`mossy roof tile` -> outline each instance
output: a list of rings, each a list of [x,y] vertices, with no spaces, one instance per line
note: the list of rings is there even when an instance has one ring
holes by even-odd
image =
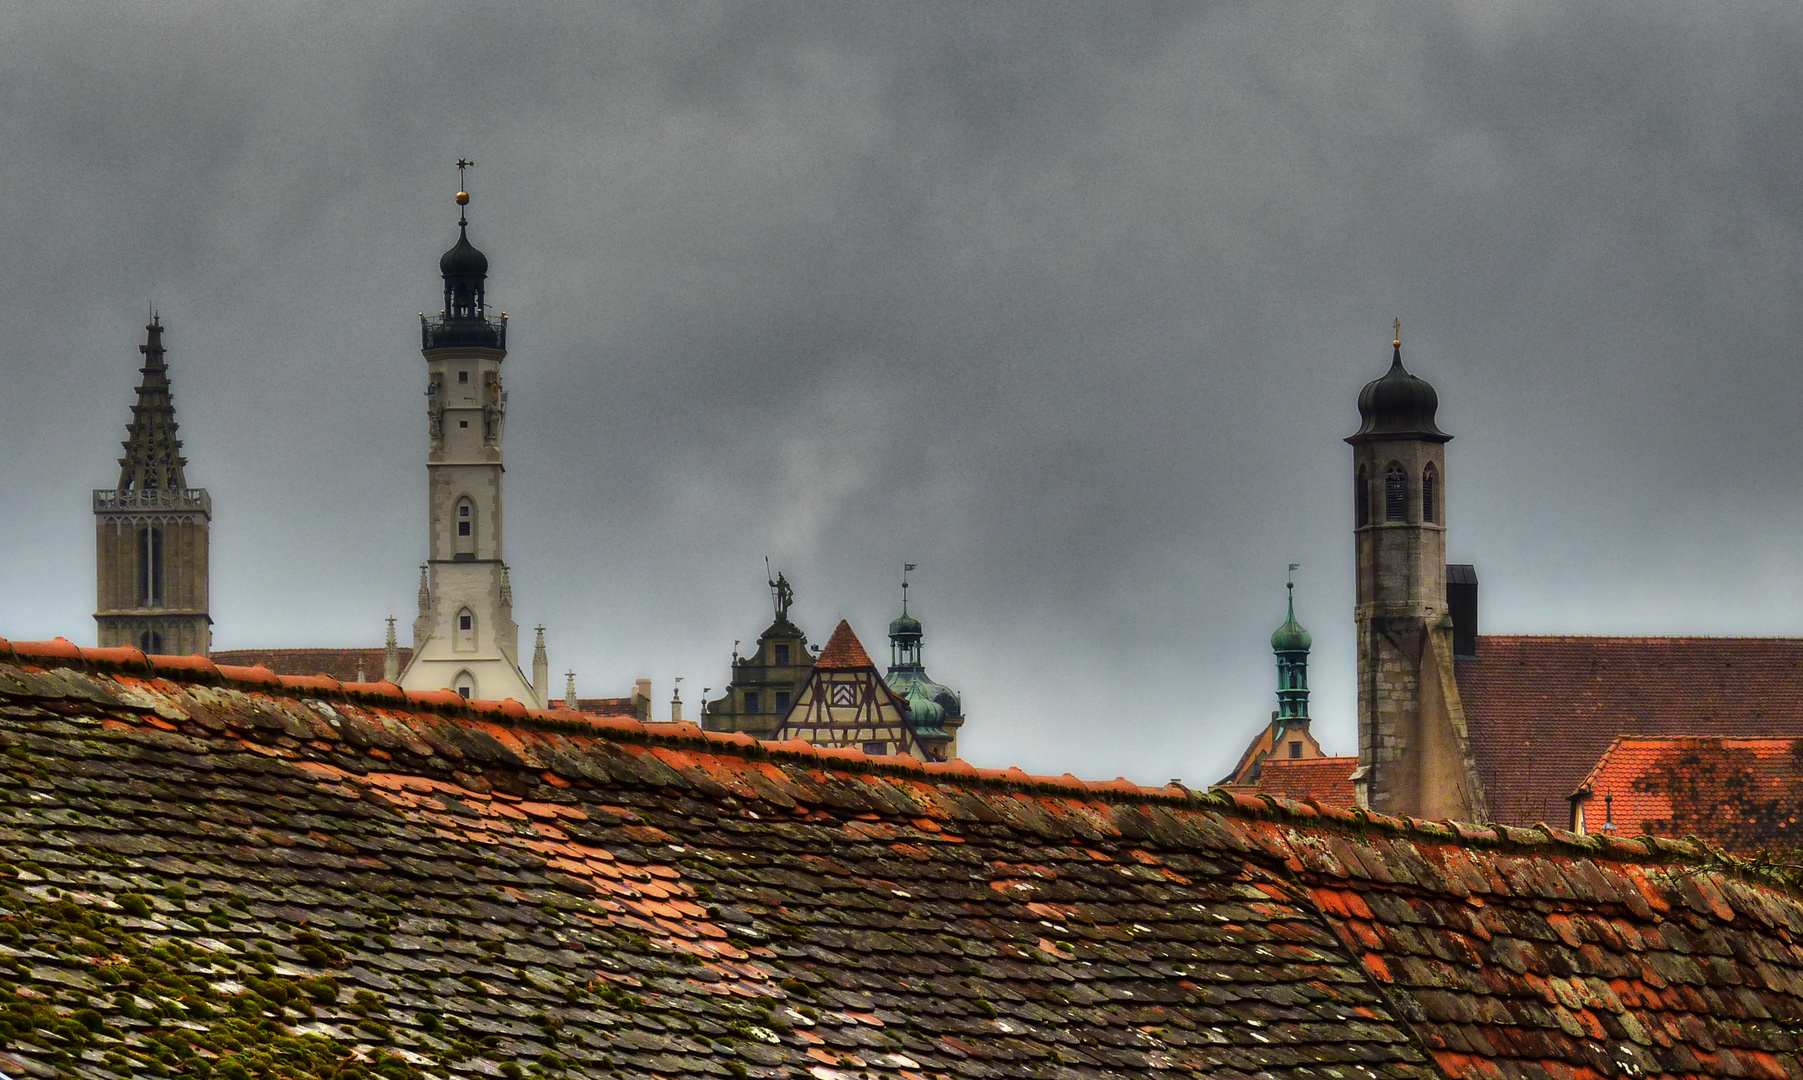
[[[1798,1077],[1791,1017],[1803,1016],[1803,955],[1785,939],[1803,925],[1792,891],[1692,846],[1601,843],[1545,831],[1496,833],[1157,789],[761,745],[675,726],[576,717],[370,687],[52,645],[0,654],[0,967],[7,1054],[23,1074],[85,1073],[154,1072],[149,1055],[222,1054],[251,1073],[495,1076],[503,1064],[575,1075],[1090,1077],[1182,1070],[1218,1076],[1488,1075],[1601,1075],[1623,1061],[1646,1073],[1709,1069]],[[99,1028],[75,1020],[81,993],[96,1006]]]

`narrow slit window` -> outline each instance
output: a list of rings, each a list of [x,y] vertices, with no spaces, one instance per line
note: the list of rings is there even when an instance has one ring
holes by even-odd
[[[1386,471],[1384,481],[1385,521],[1390,522],[1403,522],[1407,520],[1407,475],[1400,464],[1392,463]]]
[[[1358,527],[1371,525],[1370,502],[1370,478],[1365,468],[1361,466],[1358,470],[1355,480],[1355,520]]]
[[[164,540],[162,528],[148,526],[138,532],[139,562],[139,607],[161,606],[164,600]]]
[[[1424,470],[1422,480],[1422,508],[1423,520],[1430,523],[1439,521],[1437,469],[1430,463]]]

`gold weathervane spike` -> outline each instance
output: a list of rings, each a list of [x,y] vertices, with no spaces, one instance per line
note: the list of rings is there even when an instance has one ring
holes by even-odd
[[[459,190],[455,198],[456,203],[461,207],[467,205],[470,199],[466,186],[465,171],[476,163],[472,160],[460,158],[456,161],[456,166],[459,170]]]
[[[1393,326],[1395,337],[1393,342],[1393,346],[1400,348],[1400,319],[1396,318]]]

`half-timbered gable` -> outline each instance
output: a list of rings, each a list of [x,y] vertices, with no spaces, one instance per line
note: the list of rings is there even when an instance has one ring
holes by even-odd
[[[908,701],[889,687],[847,622],[841,621],[817,658],[810,676],[775,734],[777,740],[798,739],[815,745],[855,748],[872,755],[908,754],[922,760],[942,760],[943,748],[917,737],[910,721]]]

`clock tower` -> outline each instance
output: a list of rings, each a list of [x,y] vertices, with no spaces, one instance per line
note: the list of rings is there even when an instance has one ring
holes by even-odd
[[[541,694],[522,673],[519,663],[519,628],[513,616],[512,588],[503,554],[503,423],[507,399],[502,382],[502,364],[506,356],[507,315],[490,319],[485,294],[488,259],[468,238],[467,210],[460,210],[458,241],[440,258],[444,306],[436,319],[421,315],[422,354],[426,362],[429,505],[427,561],[421,567],[418,615],[414,622],[414,654],[398,681],[405,690],[451,689],[465,697],[493,700],[512,698],[532,707],[543,707]],[[469,195],[461,189],[455,198],[460,208],[468,207]]]

